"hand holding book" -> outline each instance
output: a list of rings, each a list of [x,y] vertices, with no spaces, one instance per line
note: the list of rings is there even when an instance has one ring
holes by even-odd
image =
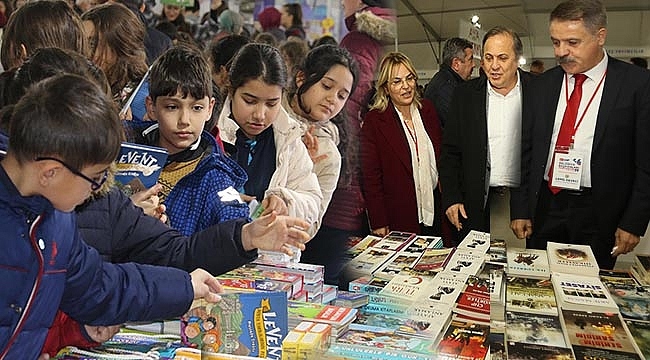
[[[160,199],[157,194],[162,190],[162,185],[157,183],[150,188],[133,194],[130,197],[134,205],[141,208],[145,214],[159,219],[161,222],[166,223],[167,219],[167,215],[165,214],[166,208],[164,204],[160,204]]]

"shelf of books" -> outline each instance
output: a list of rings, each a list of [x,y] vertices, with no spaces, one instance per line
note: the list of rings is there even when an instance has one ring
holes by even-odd
[[[84,350],[66,347],[59,355],[58,359],[254,359],[261,358],[290,360],[319,359],[431,359],[494,359],[621,360],[650,358],[650,256],[638,255],[630,272],[600,270],[588,246],[549,243],[546,251],[506,247],[505,241],[490,238],[489,234],[473,231],[455,248],[443,248],[441,238],[392,231],[384,238],[371,236],[353,241],[348,245],[346,275],[352,279],[347,290],[323,284],[323,266],[281,261],[264,258],[217,277],[226,290],[219,303],[196,302],[180,320],[153,324],[131,324],[98,349]]]

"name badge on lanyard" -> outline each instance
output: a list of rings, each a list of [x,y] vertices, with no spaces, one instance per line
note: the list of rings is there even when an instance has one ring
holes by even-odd
[[[549,179],[553,187],[576,190],[580,189],[581,177],[583,169],[583,156],[578,152],[572,149],[568,149],[567,151],[563,151],[560,149],[556,149],[554,155],[552,179]]]

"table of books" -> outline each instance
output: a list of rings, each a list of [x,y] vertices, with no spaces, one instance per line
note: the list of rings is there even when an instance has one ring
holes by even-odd
[[[123,330],[99,349],[87,350],[68,348],[59,353],[59,359],[243,359],[263,358],[278,359],[513,359],[650,359],[650,256],[638,255],[630,272],[599,270],[589,246],[549,243],[547,250],[508,248],[504,240],[490,239],[490,234],[472,231],[456,248],[442,248],[442,239],[401,232],[392,232],[384,238],[370,236],[352,241],[347,250],[346,275],[352,279],[347,290],[324,285],[322,266],[296,263],[266,257],[217,277],[227,290],[221,302],[213,304],[197,301],[181,319],[159,325],[129,326],[138,330]]]

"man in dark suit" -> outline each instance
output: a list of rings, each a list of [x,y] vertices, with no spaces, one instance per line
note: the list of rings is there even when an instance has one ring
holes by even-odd
[[[550,35],[559,65],[537,78],[524,112],[522,140],[522,185],[513,195],[512,209],[513,219],[511,225],[518,238],[528,238],[527,247],[545,249],[547,241],[590,245],[601,268],[613,268],[617,255],[632,252],[647,228],[650,217],[650,152],[645,145],[650,137],[650,72],[608,56],[603,49],[607,33],[605,8],[599,0],[571,0],[558,5],[550,15]],[[567,120],[571,111],[573,115],[571,121]],[[574,100],[574,92],[581,94]]]
[[[514,31],[502,27],[497,27],[488,31],[484,37],[482,67],[486,75],[458,85],[453,97],[443,135],[442,151],[439,168],[442,197],[442,205],[447,217],[460,233],[462,239],[470,230],[491,231],[490,207],[501,209],[503,221],[498,227],[504,229],[498,237],[511,236],[508,213],[509,188],[518,186],[520,181],[520,148],[522,100],[526,95],[531,75],[518,69],[523,50],[522,42]]]

